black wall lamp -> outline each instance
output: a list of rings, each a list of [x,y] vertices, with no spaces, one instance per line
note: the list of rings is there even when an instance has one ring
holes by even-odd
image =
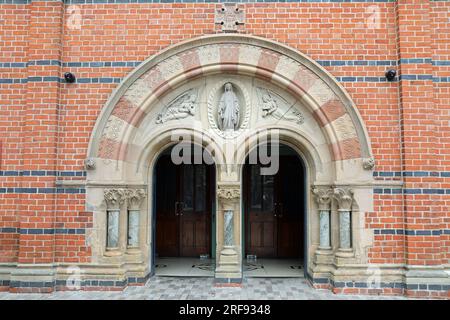
[[[392,69],[390,69],[386,71],[385,76],[388,81],[393,81],[395,78],[396,74],[396,70]]]
[[[74,74],[70,72],[66,72],[64,75],[64,78],[67,83],[74,83],[76,79],[75,75]]]

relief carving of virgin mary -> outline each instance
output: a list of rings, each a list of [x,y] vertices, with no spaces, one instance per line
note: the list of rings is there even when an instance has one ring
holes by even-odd
[[[233,87],[231,83],[226,83],[224,86],[224,91],[219,101],[218,114],[218,125],[220,130],[225,131],[233,130],[237,130],[239,126],[240,108],[238,99],[237,95],[233,91]]]

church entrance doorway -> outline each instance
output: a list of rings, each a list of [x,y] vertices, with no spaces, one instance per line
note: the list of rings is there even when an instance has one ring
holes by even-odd
[[[245,259],[247,266],[247,275],[264,275],[268,276],[272,274],[289,275],[297,274],[302,275],[304,255],[305,237],[305,224],[304,220],[305,202],[305,184],[304,167],[301,159],[293,149],[285,145],[279,145],[279,167],[275,174],[264,175],[261,170],[264,166],[260,163],[249,163],[248,158],[244,168],[243,176],[245,233]],[[281,272],[284,267],[286,272]],[[255,272],[259,269],[266,269]]]

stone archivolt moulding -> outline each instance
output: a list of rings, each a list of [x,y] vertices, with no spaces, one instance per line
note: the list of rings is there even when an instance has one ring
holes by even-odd
[[[257,77],[276,84],[281,88],[288,88],[293,96],[302,100],[323,130],[328,139],[335,161],[353,159],[360,159],[372,157],[368,135],[358,111],[356,107],[342,86],[322,67],[304,55],[286,46],[266,39],[244,35],[230,35],[223,34],[197,38],[171,47],[144,62],[127,77],[111,96],[97,122],[90,143],[88,156],[103,159],[107,162],[113,160],[132,161],[133,155],[129,153],[133,130],[137,130],[145,117],[158,99],[178,86],[192,79],[213,74],[229,72]],[[250,108],[248,98],[244,88],[238,82],[226,79],[217,86],[216,91],[226,82],[231,82],[243,92],[246,110],[241,113],[243,117],[239,130],[234,131],[233,135],[237,135],[248,126],[246,119],[250,118]],[[223,135],[217,126],[215,113],[209,116],[210,125],[215,128],[217,133]],[[216,101],[210,101],[209,108],[216,108]],[[141,146],[133,146],[134,151]]]

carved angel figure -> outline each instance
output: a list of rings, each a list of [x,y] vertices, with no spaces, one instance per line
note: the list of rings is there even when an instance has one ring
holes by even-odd
[[[170,120],[181,119],[185,118],[190,115],[195,115],[195,110],[196,94],[192,93],[189,93],[177,100],[168,108],[165,113],[160,113],[156,119],[156,123],[163,123]]]

